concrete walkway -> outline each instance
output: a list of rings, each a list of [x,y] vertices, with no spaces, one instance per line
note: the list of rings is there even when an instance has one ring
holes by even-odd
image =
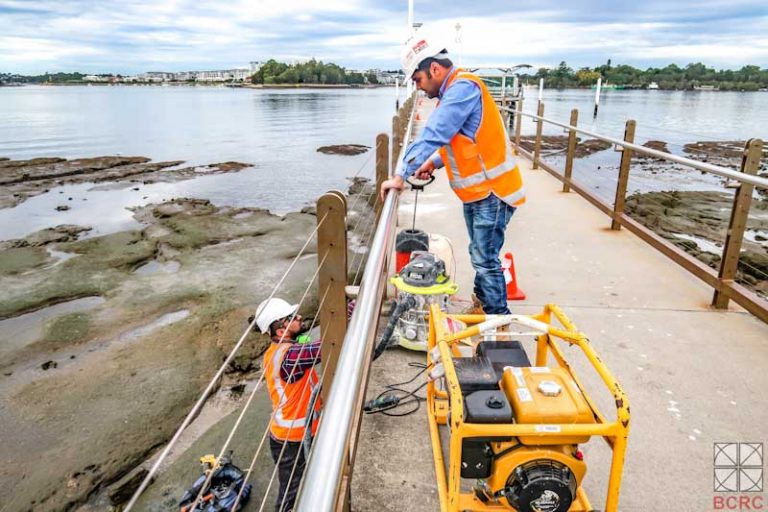
[[[661,511],[698,512],[713,509],[713,442],[767,442],[768,410],[765,391],[768,387],[768,326],[741,310],[715,311],[709,308],[712,290],[628,231],[610,231],[610,219],[575,193],[562,194],[560,183],[542,170],[530,170],[530,161],[520,159],[529,201],[517,211],[508,228],[505,249],[514,252],[519,282],[528,299],[509,305],[515,313],[534,313],[546,303],[557,303],[591,341],[629,396],[633,416],[619,510],[633,512]],[[353,486],[353,510],[439,510],[424,406],[417,413],[405,418],[365,417]],[[466,248],[468,243],[460,202],[449,189],[445,175],[439,171],[437,181],[420,195],[417,228],[449,237],[453,243],[460,297],[468,299],[472,289],[473,274]],[[610,452],[602,441],[595,439],[582,447],[589,470],[584,485],[596,509],[603,509]],[[368,394],[375,397],[385,384],[403,381],[415,373],[406,363],[424,356],[398,350],[390,351],[374,364]],[[614,418],[610,397],[573,349],[566,352],[607,417]],[[410,226],[414,193],[406,192],[401,197],[400,226]]]

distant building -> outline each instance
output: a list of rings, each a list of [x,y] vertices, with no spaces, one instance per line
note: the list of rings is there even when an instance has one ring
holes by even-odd
[[[146,72],[138,75],[137,74],[137,78],[142,81],[149,82],[161,82],[173,80],[174,73],[162,72]]]
[[[249,74],[249,69],[230,69],[228,70],[202,71],[196,73],[196,81],[202,81],[223,82],[226,81],[244,81]]]
[[[83,77],[83,81],[88,82],[93,82],[104,83],[112,81],[112,77],[110,76],[98,75],[85,75],[87,76]]]
[[[174,72],[145,72],[132,77],[130,81],[151,82],[157,83],[173,81],[186,82],[190,81],[211,82],[245,81],[247,77],[254,73],[253,68],[258,69],[262,63],[254,61],[250,63],[250,68],[239,68],[224,70],[194,71]]]
[[[251,74],[258,72],[261,67],[262,67],[264,63],[260,61],[251,61],[249,64],[249,69]]]

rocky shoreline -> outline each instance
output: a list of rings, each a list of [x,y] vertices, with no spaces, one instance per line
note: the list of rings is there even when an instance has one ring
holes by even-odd
[[[719,269],[722,249],[733,203],[733,195],[725,192],[701,191],[672,191],[668,192],[653,192],[628,196],[624,210],[644,225],[714,269]],[[768,200],[754,199],[747,225],[747,235],[742,244],[742,250],[739,260],[736,281],[768,298]]]
[[[121,478],[135,476],[134,470],[169,439],[245,327],[248,314],[270,292],[317,224],[312,208],[280,217],[260,208],[221,207],[201,199],[179,198],[133,209],[133,215],[141,228],[88,238],[89,226],[63,225],[33,233],[23,238],[0,242],[0,286],[4,290],[0,313],[0,429],[5,439],[0,454],[13,463],[0,468],[0,498],[8,510],[104,510],[87,504],[98,496],[119,502],[130,489]],[[8,207],[59,183],[104,182],[189,179],[211,173],[236,172],[248,164],[228,163],[176,169],[182,162],[151,163],[141,157],[100,157],[74,160],[55,159],[0,162],[2,206]],[[221,387],[236,388],[259,368],[259,356],[269,341],[254,332],[238,355]],[[312,242],[281,290],[281,295],[297,302],[317,265],[316,247]],[[352,186],[350,203],[358,206],[348,217],[349,226],[365,227],[374,220],[368,200],[356,201],[357,196],[372,194],[372,185],[358,179]],[[311,318],[318,304],[315,298],[302,307],[302,313]],[[351,250],[349,260],[362,257]],[[354,236],[365,244],[363,232]]]
[[[45,193],[58,186],[82,183],[133,183],[148,184],[164,182],[175,182],[192,179],[201,176],[236,172],[253,166],[239,162],[223,162],[200,166],[180,167],[184,160],[159,162],[152,162],[146,157],[103,156],[68,160],[63,158],[37,158],[26,160],[0,159],[0,208],[7,208],[16,206],[29,198]]]

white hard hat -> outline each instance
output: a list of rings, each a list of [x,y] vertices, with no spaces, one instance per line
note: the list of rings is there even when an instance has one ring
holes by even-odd
[[[277,320],[291,316],[297,311],[298,305],[291,305],[283,299],[273,298],[261,302],[257,308],[256,313],[256,323],[262,333],[268,332],[270,325]]]
[[[422,27],[419,31],[415,33],[407,39],[403,46],[401,56],[401,62],[405,75],[406,79],[410,79],[419,64],[424,60],[431,57],[436,57],[441,54],[447,57],[447,48],[439,42],[437,37],[430,34],[430,32]]]

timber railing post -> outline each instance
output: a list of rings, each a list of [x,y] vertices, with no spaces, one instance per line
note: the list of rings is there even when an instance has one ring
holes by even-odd
[[[376,136],[376,162],[375,166],[376,180],[376,184],[374,192],[374,196],[376,200],[375,206],[377,219],[378,220],[383,203],[380,199],[379,192],[382,184],[389,176],[389,135],[382,133]]]
[[[393,116],[392,123],[392,140],[391,155],[391,159],[392,171],[395,168],[398,156],[400,144],[399,137],[399,128],[400,124],[399,115],[400,114]]]
[[[615,198],[614,205],[613,219],[611,225],[611,230],[619,230],[621,227],[620,219],[623,214],[631,162],[632,153],[631,149],[623,147]],[[634,139],[636,123],[633,119],[626,122],[624,142],[634,143]]]
[[[520,147],[521,129],[523,105],[523,98],[519,98],[516,103],[515,124],[515,154],[518,155],[520,154]]]
[[[345,290],[348,272],[347,265],[346,198],[341,192],[331,191],[320,197],[317,203],[317,215],[318,223],[322,222],[317,235],[319,275],[319,301],[324,297],[323,306],[319,312],[322,344],[321,353],[324,369],[324,380],[326,384],[322,390],[323,400],[327,399],[338,358],[347,328],[347,308]]]
[[[740,253],[753,193],[754,185],[741,182],[736,190],[729,224],[718,274],[718,282],[719,286],[714,293],[712,304],[715,308],[724,309],[728,308],[729,298],[726,289],[729,284],[733,282],[737,272]],[[759,139],[751,139],[746,142],[741,165],[741,172],[750,175],[756,175],[759,168],[763,145],[763,141]]]
[[[540,160],[541,143],[543,126],[544,104],[541,100],[538,105],[537,111],[537,115],[539,118],[537,121],[536,139],[535,140],[534,155],[532,169],[538,169]]]
[[[566,159],[564,173],[563,192],[569,192],[572,176],[573,163],[577,139],[575,129],[570,129],[569,132]],[[578,118],[578,109],[572,109],[570,119],[569,125],[575,128],[577,126]]]

